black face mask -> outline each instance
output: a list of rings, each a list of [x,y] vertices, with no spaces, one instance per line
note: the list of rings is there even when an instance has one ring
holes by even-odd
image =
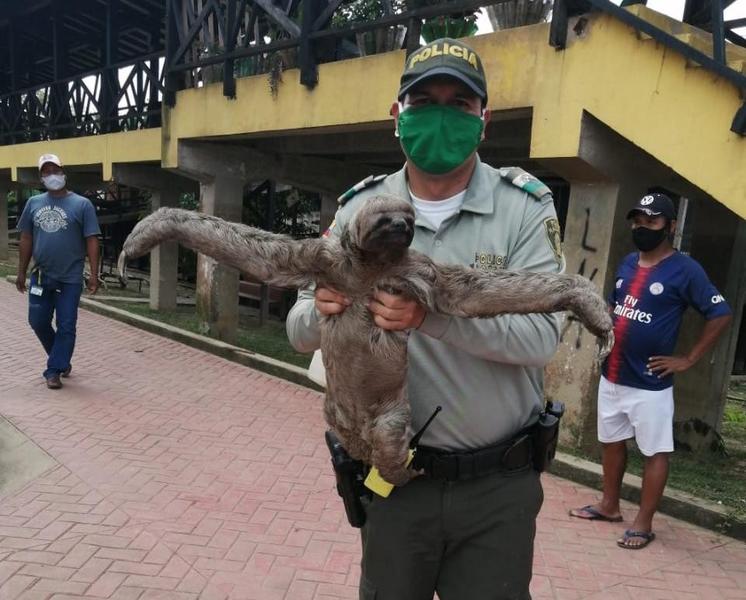
[[[666,227],[656,230],[644,227],[638,227],[632,230],[633,244],[641,251],[646,252],[651,251],[658,247],[667,237],[667,231]]]

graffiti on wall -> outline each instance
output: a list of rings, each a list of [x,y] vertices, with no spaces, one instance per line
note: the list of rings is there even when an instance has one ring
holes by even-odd
[[[598,267],[590,267],[589,264],[595,262],[595,256],[598,251],[597,247],[590,245],[588,239],[591,216],[591,212],[590,208],[585,208],[585,220],[583,234],[580,246],[582,259],[576,274],[587,277],[592,282],[598,273]],[[564,342],[566,337],[572,331],[575,335],[575,347],[578,351],[582,346],[582,340],[583,326],[579,319],[572,314],[568,314],[565,324],[561,332],[560,338],[560,342]],[[586,275],[586,269],[590,270],[590,274]]]

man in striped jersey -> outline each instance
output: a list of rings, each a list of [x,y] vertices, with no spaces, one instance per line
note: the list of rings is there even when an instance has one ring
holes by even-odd
[[[674,249],[671,242],[676,223],[673,201],[664,194],[654,193],[643,196],[626,217],[632,222],[632,239],[639,251],[626,256],[616,274],[615,287],[608,298],[614,321],[615,346],[603,366],[598,395],[598,439],[602,443],[603,497],[599,503],[570,511],[571,516],[588,520],[622,521],[619,503],[621,485],[627,458],[626,440],[634,438],[645,459],[640,508],[632,525],[617,542],[621,548],[641,549],[653,540],[652,521],[667,480],[670,454],[673,450],[673,374],[688,370],[712,347],[731,321],[731,309],[696,261]],[[673,355],[683,313],[689,305],[705,317],[705,324],[697,341],[686,355]]]

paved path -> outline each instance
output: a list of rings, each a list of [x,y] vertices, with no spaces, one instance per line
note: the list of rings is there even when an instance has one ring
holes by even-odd
[[[193,599],[326,600],[356,597],[359,555],[358,535],[343,522],[342,507],[335,494],[324,439],[319,394],[82,310],[73,375],[60,391],[47,390],[41,378],[43,351],[25,322],[25,299],[4,281],[0,284],[0,412],[59,463],[23,488],[0,499],[0,599],[57,600],[76,598],[109,598],[118,600]],[[620,525],[572,522],[566,510],[594,498],[595,492],[559,478],[544,476],[546,500],[540,517],[532,592],[534,599],[746,599],[746,545],[664,516],[656,520],[658,539],[645,551],[625,551],[614,546]],[[633,506],[624,505],[625,517],[633,516]]]

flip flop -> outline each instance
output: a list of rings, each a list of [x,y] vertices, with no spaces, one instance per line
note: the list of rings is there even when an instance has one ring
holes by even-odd
[[[569,512],[569,516],[585,520],[594,520],[610,522],[619,522],[623,521],[623,517],[621,515],[614,517],[607,516],[599,512],[596,508],[591,505],[588,505],[578,509],[572,509]],[[583,516],[573,513],[573,510],[577,512],[582,511],[589,514],[591,516]]]
[[[625,530],[622,540],[617,540],[617,545],[621,548],[625,549],[636,550],[644,548],[652,542],[656,538],[655,533],[651,532],[647,532],[630,530]],[[628,543],[630,539],[636,537],[645,540],[642,544],[636,545],[632,545]]]

